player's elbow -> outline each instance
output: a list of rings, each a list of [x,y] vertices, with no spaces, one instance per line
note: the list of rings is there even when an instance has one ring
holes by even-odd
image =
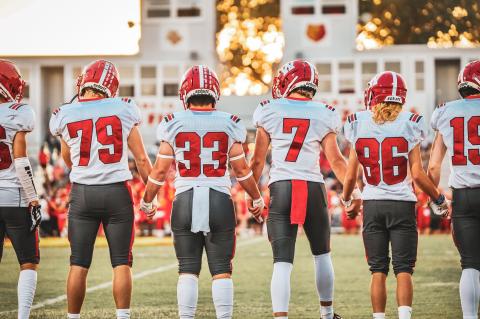
[[[250,172],[250,168],[245,164],[246,165],[232,165],[233,172],[236,178],[245,176]]]

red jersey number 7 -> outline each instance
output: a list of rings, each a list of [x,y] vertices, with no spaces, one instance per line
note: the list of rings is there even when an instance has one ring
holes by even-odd
[[[304,142],[309,129],[310,123],[310,119],[303,119],[283,118],[283,133],[289,134],[293,133],[293,128],[296,128],[295,134],[285,159],[286,162],[296,162]]]

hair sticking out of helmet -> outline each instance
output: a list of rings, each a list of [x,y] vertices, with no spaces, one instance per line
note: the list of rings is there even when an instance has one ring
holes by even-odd
[[[373,114],[372,118],[376,124],[385,124],[383,123],[394,121],[398,116],[402,110],[402,105],[398,103],[391,103],[387,102],[385,103],[380,103],[374,106],[372,110]]]
[[[365,107],[369,110],[381,103],[396,103],[402,106],[406,101],[407,89],[405,80],[400,74],[391,71],[388,71],[377,74],[368,84],[364,94],[364,99]]]
[[[463,68],[459,74],[457,83],[458,85],[458,90],[460,94],[463,98],[473,95],[480,94],[480,60],[476,60],[469,63]]]
[[[22,78],[20,72],[14,63],[10,61],[0,59],[0,97],[7,101],[12,102],[16,101],[19,102],[23,99],[23,92],[26,85],[25,81]]]
[[[274,99],[286,97],[294,91],[294,90],[302,88],[313,92],[312,98],[318,90],[318,73],[314,65],[304,60],[295,60],[284,64],[275,77],[273,81],[272,90],[272,96]]]
[[[82,73],[77,80],[77,91],[79,96],[81,97],[86,89],[91,89],[103,93],[107,98],[116,97],[119,86],[119,75],[115,65],[111,62],[104,60],[96,60],[85,67]]]
[[[214,106],[220,97],[220,87],[218,78],[215,72],[206,66],[202,65],[198,65],[192,67],[184,73],[180,86],[179,93],[180,99],[182,102],[185,109],[189,109],[190,98],[197,96],[207,96],[211,97],[213,101]],[[196,99],[200,101],[204,99]]]

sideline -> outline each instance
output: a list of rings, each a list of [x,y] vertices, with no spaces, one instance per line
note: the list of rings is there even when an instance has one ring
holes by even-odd
[[[168,271],[177,268],[178,266],[177,262],[147,270],[134,274],[132,277],[133,280],[137,280],[154,274]],[[38,309],[61,302],[65,301],[67,298],[66,294],[64,294],[59,296],[52,298],[47,299],[37,303],[32,306],[32,310]],[[243,241],[239,242],[236,247],[238,248],[254,244],[266,240],[263,236],[250,239]],[[112,286],[112,282],[108,281],[94,286],[86,289],[86,293],[89,293],[108,288]],[[0,315],[17,312],[17,309],[11,310],[0,312]]]

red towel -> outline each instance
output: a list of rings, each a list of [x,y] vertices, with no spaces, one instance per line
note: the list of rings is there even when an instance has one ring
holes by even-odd
[[[298,224],[303,225],[305,221],[307,209],[308,192],[307,181],[301,180],[292,180],[291,212],[291,224]]]

